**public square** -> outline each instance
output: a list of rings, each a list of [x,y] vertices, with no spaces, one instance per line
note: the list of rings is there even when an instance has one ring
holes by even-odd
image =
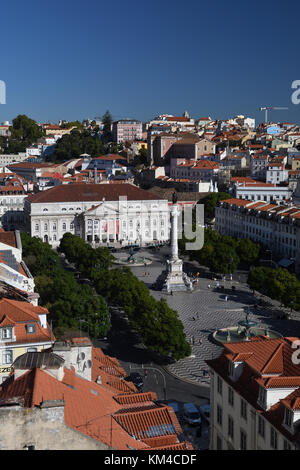
[[[237,272],[233,277],[233,281],[230,281],[228,275],[226,280],[214,281],[209,274],[207,269],[201,268],[195,263],[184,260],[184,269],[188,272],[200,273],[197,283],[193,292],[174,292],[170,294],[152,289],[152,286],[165,267],[165,261],[170,251],[170,247],[164,247],[157,251],[148,249],[139,251],[138,256],[144,256],[152,259],[152,264],[145,267],[131,267],[133,273],[148,286],[153,296],[158,299],[165,298],[172,309],[177,310],[179,317],[183,323],[187,339],[191,343],[192,355],[168,366],[168,371],[177,377],[195,384],[209,386],[209,378],[205,361],[219,355],[222,347],[214,342],[212,334],[218,329],[237,325],[239,321],[245,319],[245,308],[249,307],[249,319],[256,321],[259,327],[277,331],[284,336],[290,336],[294,337],[300,335],[300,325],[296,312],[292,312],[292,319],[283,319],[277,318],[283,313],[287,313],[286,309],[280,308],[279,303],[257,293],[253,294],[248,288],[244,278]],[[217,282],[226,289],[222,291],[216,288]],[[120,256],[116,252],[114,256]],[[229,298],[225,300],[226,294]],[[235,290],[230,289],[234,286]]]

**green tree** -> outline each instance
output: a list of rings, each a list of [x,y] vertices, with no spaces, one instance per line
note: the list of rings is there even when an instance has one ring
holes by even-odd
[[[103,116],[102,118],[103,128],[103,135],[102,133],[103,142],[107,143],[112,141],[112,125],[113,119],[111,114],[110,113],[108,109]]]
[[[13,119],[12,124],[10,128],[11,136],[7,139],[8,146],[6,151],[9,153],[24,152],[27,147],[37,141],[37,139],[43,136],[44,134],[43,130],[40,128],[36,122],[25,115],[19,115]]]
[[[228,199],[232,197],[230,194],[221,192],[216,192],[218,193],[211,193],[209,194],[199,201],[199,203],[204,204],[204,213],[205,219],[213,219],[215,216],[215,210],[217,203],[221,200],[223,200]]]

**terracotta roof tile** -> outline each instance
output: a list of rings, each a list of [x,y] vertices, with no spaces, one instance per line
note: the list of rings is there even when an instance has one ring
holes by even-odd
[[[141,189],[135,186],[126,183],[119,185],[114,185],[86,183],[75,183],[73,184],[59,185],[57,186],[33,195],[28,195],[28,200],[32,203],[72,202],[83,201],[100,201],[104,198],[109,201],[118,200],[120,196],[127,196],[127,200],[153,200],[162,199],[159,195],[154,195],[150,192]]]

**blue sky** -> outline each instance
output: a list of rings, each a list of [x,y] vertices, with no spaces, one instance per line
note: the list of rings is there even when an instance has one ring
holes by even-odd
[[[0,121],[13,119],[17,114],[26,114],[39,122],[91,118],[103,115],[108,108],[115,119],[128,117],[147,120],[161,113],[180,115],[186,110],[195,118],[207,116],[222,119],[238,114],[245,114],[263,122],[264,114],[257,109],[263,105],[288,106],[288,111],[274,111],[269,115],[273,119],[300,123],[300,106],[291,102],[291,82],[300,78],[299,2],[292,0],[285,3],[277,0],[228,1],[178,0],[116,0],[112,2],[100,0],[53,0],[49,2],[17,0],[1,5],[1,48],[0,79],[5,81],[7,89],[6,105],[0,105]]]

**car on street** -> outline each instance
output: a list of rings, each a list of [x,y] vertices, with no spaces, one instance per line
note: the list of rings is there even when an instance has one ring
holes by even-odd
[[[204,404],[199,407],[199,410],[202,417],[209,423],[210,423],[210,404]]]
[[[198,409],[194,403],[186,403],[183,405],[184,415],[184,421],[192,425],[201,425],[202,421],[200,413]]]
[[[129,376],[124,379],[127,381],[131,381],[136,386],[139,391],[142,391],[143,385],[144,385],[143,380],[143,379],[139,373],[138,372],[134,372],[129,375]]]

